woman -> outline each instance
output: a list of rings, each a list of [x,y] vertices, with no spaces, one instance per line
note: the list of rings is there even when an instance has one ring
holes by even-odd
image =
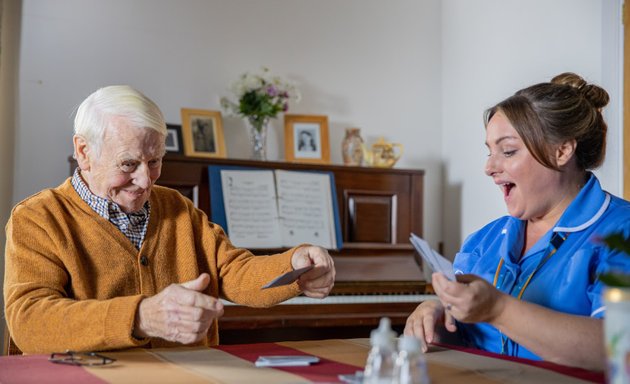
[[[590,171],[603,163],[607,128],[600,111],[610,100],[605,89],[589,84],[576,74],[564,73],[545,83],[525,88],[485,112],[486,144],[489,150],[485,171],[501,189],[509,214],[490,223],[467,239],[453,262],[458,282],[449,281],[440,273],[433,274],[433,285],[439,300],[424,301],[408,318],[404,333],[414,335],[426,344],[445,339],[444,328],[468,345],[498,353],[594,369],[603,369],[605,360],[602,319],[605,313],[601,293],[604,287],[597,275],[612,269],[630,270],[630,257],[610,250],[595,239],[614,231],[630,235],[630,203],[603,191],[596,177]]]

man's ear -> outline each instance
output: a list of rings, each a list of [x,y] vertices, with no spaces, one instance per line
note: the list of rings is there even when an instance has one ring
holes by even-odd
[[[556,149],[556,162],[558,166],[564,166],[574,157],[577,145],[576,140],[571,140],[563,143],[559,145]]]
[[[74,134],[73,138],[74,152],[74,156],[77,161],[79,168],[83,171],[90,171],[90,150],[89,145],[87,141],[83,136]]]

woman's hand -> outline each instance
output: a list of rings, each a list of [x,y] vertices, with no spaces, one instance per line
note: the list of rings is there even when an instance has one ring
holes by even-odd
[[[475,275],[457,275],[457,282],[450,281],[441,273],[434,273],[432,276],[432,285],[443,306],[456,320],[466,323],[473,323],[480,322],[493,323],[502,312],[508,296],[498,290],[493,286],[483,279]]]
[[[404,335],[410,335],[414,336],[420,340],[422,351],[425,352],[428,350],[428,344],[440,341],[438,329],[442,323],[449,332],[456,332],[456,325],[454,320],[448,311],[446,311],[441,302],[437,300],[427,300],[420,304],[408,318],[406,324],[404,331]]]

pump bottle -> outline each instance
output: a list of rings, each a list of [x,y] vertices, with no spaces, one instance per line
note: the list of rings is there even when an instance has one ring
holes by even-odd
[[[380,319],[379,327],[371,332],[370,341],[371,347],[364,372],[363,384],[391,384],[394,378],[394,368],[396,356],[395,344],[396,334],[391,328],[390,318],[384,317]]]

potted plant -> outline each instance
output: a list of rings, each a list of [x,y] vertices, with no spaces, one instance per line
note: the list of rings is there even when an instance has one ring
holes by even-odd
[[[603,238],[602,241],[611,249],[620,251],[624,253],[630,258],[630,237],[625,237],[622,233],[613,233]],[[607,285],[613,287],[623,287],[630,288],[630,274],[616,271],[611,271],[599,277],[601,281],[602,281]]]

